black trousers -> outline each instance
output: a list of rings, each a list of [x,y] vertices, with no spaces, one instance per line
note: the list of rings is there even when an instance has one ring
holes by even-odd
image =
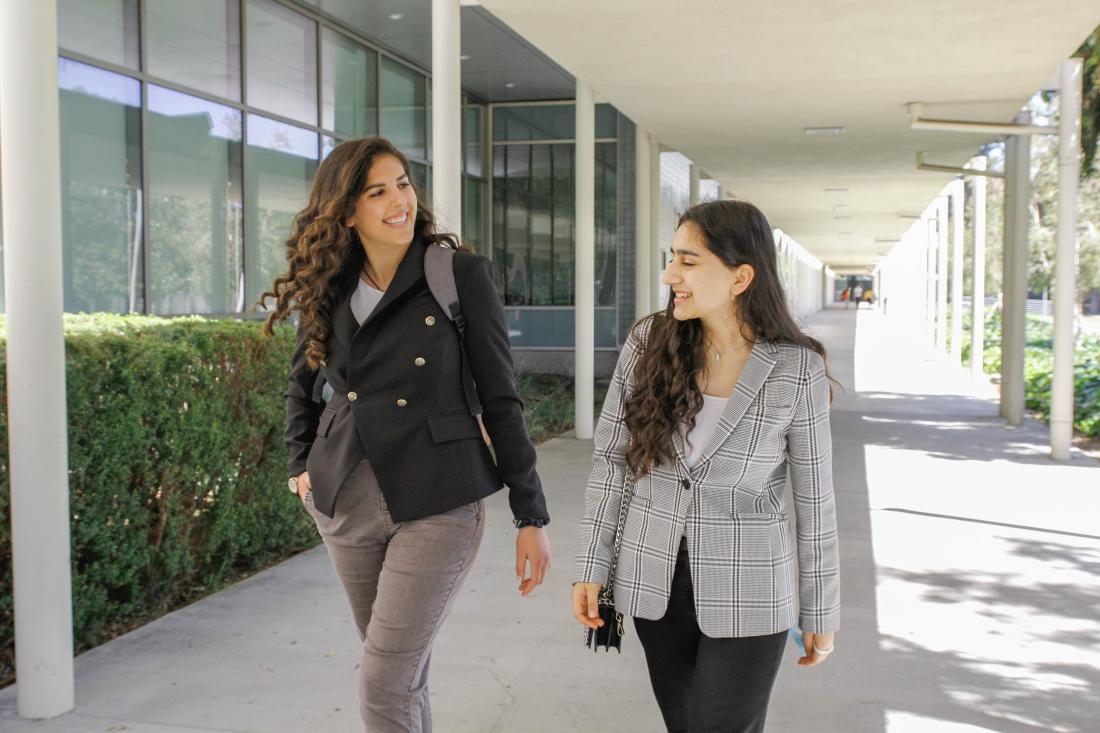
[[[675,568],[668,608],[664,617],[658,620],[634,619],[636,629],[645,653],[652,686],[667,729],[672,733],[756,733],[763,730],[771,691],[779,669],[787,637],[786,631],[763,636],[732,638],[712,638],[703,634],[698,626],[685,541],[682,540]]]

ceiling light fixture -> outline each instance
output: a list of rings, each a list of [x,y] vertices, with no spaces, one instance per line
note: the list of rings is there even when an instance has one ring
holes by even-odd
[[[852,217],[848,215],[844,215],[842,216],[833,216],[834,220],[844,220],[851,219]]]
[[[805,127],[803,130],[806,135],[838,135],[846,133],[846,127],[840,126],[836,126],[832,127]]]
[[[460,54],[460,60],[465,61],[470,60],[471,56],[466,54],[462,54],[461,56]]]
[[[388,18],[393,21],[399,21],[403,19],[404,15],[401,13],[393,13],[388,15]]]
[[[517,85],[513,82],[508,82],[504,84],[505,88],[511,89],[515,87]]]
[[[838,187],[834,188],[827,188],[823,189],[826,193],[837,192],[847,192],[850,190],[847,188]]]

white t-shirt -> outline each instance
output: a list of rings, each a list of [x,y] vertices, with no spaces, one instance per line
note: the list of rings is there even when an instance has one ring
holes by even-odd
[[[352,295],[350,303],[352,311],[357,323],[362,324],[378,304],[384,295],[384,291],[378,290],[370,286],[360,277],[356,291]]]
[[[686,453],[686,463],[689,469],[694,467],[699,461],[713,434],[715,428],[728,402],[728,398],[715,397],[703,394],[704,403],[700,411],[695,417],[695,426],[688,434],[686,424],[681,426],[681,435],[683,436]]]

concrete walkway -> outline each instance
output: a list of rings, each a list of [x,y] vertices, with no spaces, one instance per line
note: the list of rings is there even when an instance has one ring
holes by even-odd
[[[847,389],[833,402],[834,472],[841,526],[844,618],[834,657],[812,671],[795,667],[791,646],[773,698],[768,730],[813,732],[946,731],[1096,731],[1100,712],[1100,463],[1084,457],[1059,466],[1046,459],[1046,432],[1038,422],[1011,430],[998,417],[994,388],[972,385],[961,371],[921,355],[874,310],[829,309],[811,319],[810,328],[829,347],[831,368]],[[358,731],[356,692],[357,642],[343,596],[323,549],[317,548],[81,656],[77,661],[77,711],[47,722],[27,722],[16,718],[14,688],[0,691],[0,727],[5,733],[184,732],[328,733]],[[436,729],[444,733],[662,731],[636,635],[629,629],[622,656],[586,653],[569,611],[570,567],[592,444],[561,437],[540,447],[540,469],[550,497],[556,560],[546,584],[525,600],[514,591],[512,531],[503,493],[488,502],[489,525],[479,558],[433,653],[432,692]]]

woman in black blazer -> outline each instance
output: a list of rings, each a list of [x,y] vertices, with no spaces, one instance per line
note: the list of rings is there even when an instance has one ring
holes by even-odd
[[[369,731],[430,731],[427,673],[432,642],[473,562],[484,528],[482,499],[507,484],[517,532],[516,569],[522,596],[541,583],[550,562],[550,547],[544,528],[549,518],[515,382],[505,319],[488,260],[462,249],[453,235],[436,233],[433,216],[418,200],[405,157],[384,138],[374,137],[339,144],[319,166],[307,206],[298,214],[286,246],[288,270],[260,300],[277,299],[264,329],[298,311],[298,340],[288,380],[286,440],[290,489],[299,495],[315,522],[348,596],[363,645],[360,682],[361,714]],[[458,332],[429,290],[424,271],[425,250],[439,245],[456,249],[453,267],[465,328],[465,350]],[[488,449],[470,404],[478,404],[493,451]],[[321,398],[322,379],[333,391],[326,404]],[[477,400],[467,398],[472,376]]]

